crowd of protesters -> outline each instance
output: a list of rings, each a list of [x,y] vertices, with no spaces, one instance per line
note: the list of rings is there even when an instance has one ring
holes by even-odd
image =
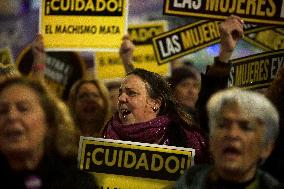
[[[266,91],[264,95],[257,92],[235,88],[228,88],[227,83],[232,65],[230,59],[237,44],[244,34],[243,27],[244,23],[240,17],[230,16],[220,24],[220,36],[221,44],[219,56],[214,59],[214,63],[208,66],[206,72],[201,74],[193,66],[184,65],[172,69],[171,77],[167,78],[153,72],[135,67],[132,61],[133,57],[134,46],[127,35],[123,38],[119,54],[122,60],[126,75],[118,85],[107,84],[97,79],[80,79],[72,87],[69,93],[68,101],[64,101],[51,92],[44,81],[45,53],[42,36],[37,36],[31,46],[34,58],[31,74],[27,77],[21,76],[15,67],[1,67],[0,84],[0,160],[1,168],[0,175],[4,182],[12,188],[24,188],[33,185],[44,188],[96,188],[96,182],[93,176],[77,169],[76,155],[80,135],[110,139],[193,148],[195,152],[194,166],[177,181],[175,188],[213,189],[222,188],[274,188],[281,187],[280,183],[284,181],[281,173],[283,166],[282,158],[284,150],[283,137],[283,101],[284,67],[280,70],[277,77]],[[117,97],[111,97],[110,89],[115,89]]]

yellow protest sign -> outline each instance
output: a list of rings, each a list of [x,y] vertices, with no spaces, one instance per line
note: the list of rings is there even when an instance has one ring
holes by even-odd
[[[271,29],[263,31],[255,32],[250,35],[244,37],[244,40],[262,49],[267,51],[274,50],[284,49],[284,34],[282,29],[277,28],[275,29]]]
[[[129,25],[128,32],[131,41],[135,44],[135,48],[133,56],[134,56],[134,63],[135,67],[139,68],[143,68],[157,73],[161,75],[167,76],[169,73],[169,65],[158,65],[155,57],[153,48],[152,43],[152,38],[157,35],[166,31],[167,29],[167,21],[158,21],[156,22],[149,22],[141,24],[133,24]],[[123,78],[125,75],[125,71],[118,53],[104,52],[97,52],[95,55],[96,70],[96,74],[97,78],[107,80],[113,80],[119,78]]]
[[[277,51],[272,51],[264,53],[257,54],[250,56],[236,59],[232,60],[233,67],[231,73],[230,79],[233,86],[235,86],[247,89],[255,89],[268,87],[276,76],[277,73],[284,64],[284,50],[279,50]]]
[[[94,138],[88,137],[81,137],[78,156],[79,162],[79,169],[94,173],[98,182],[99,188],[141,189],[166,188],[170,188],[174,183],[189,167],[193,165],[194,161],[195,150],[190,148],[172,147],[163,145],[149,144],[133,142],[128,142],[116,140]]]
[[[180,27],[153,37],[153,44],[156,57],[159,64],[163,64],[183,56],[197,51],[212,45],[220,42],[220,36],[219,25],[220,21],[201,20],[185,26]],[[246,24],[244,30],[245,36],[253,32],[260,31],[266,29],[274,27],[272,26],[265,26]]]
[[[269,24],[284,25],[284,0],[164,0],[164,14],[170,15],[183,16],[188,16],[204,18],[209,19],[225,19],[229,16],[233,14],[242,17],[245,21],[258,23],[265,24]]]
[[[40,11],[40,33],[43,35],[44,43],[47,49],[58,50],[103,50],[117,50],[120,45],[120,40],[126,31],[128,8],[128,0],[42,0]]]

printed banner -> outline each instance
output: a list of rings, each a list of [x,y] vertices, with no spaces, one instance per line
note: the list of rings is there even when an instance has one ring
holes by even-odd
[[[195,150],[188,148],[174,147],[162,145],[139,143],[114,140],[85,137],[81,137],[78,156],[80,169],[90,172],[94,172],[100,188],[113,188],[128,189],[135,188],[139,189],[166,188],[170,188],[174,183],[189,167],[193,165],[194,161]]]
[[[159,64],[163,64],[175,59],[183,56],[197,51],[209,46],[220,42],[220,36],[219,25],[221,21],[212,21],[202,20],[170,31],[161,34],[157,36],[153,37],[153,44],[156,57]],[[265,26],[249,24],[244,25],[244,30],[245,36],[253,32],[264,30],[274,26]]]
[[[244,37],[244,40],[250,43],[255,46],[260,48],[266,51],[284,49],[284,34],[282,29],[278,28],[277,29],[273,29],[262,31],[251,33],[251,34]]]
[[[139,68],[143,68],[157,73],[161,75],[165,76],[169,75],[169,65],[158,65],[154,52],[152,44],[152,38],[155,36],[167,31],[167,21],[157,21],[155,22],[149,22],[141,24],[129,24],[128,32],[130,39],[135,45],[135,49],[133,55],[133,63],[135,67]],[[97,78],[107,80],[114,80],[119,78],[123,78],[125,75],[125,71],[121,60],[118,53],[106,52],[98,52],[95,54],[96,70],[96,74]]]
[[[40,9],[40,33],[43,35],[44,43],[47,49],[52,50],[104,50],[113,51],[119,48],[121,39],[126,32],[128,9],[128,0],[43,0]]]
[[[164,0],[164,8],[163,13],[167,15],[184,16],[188,16],[204,18],[209,19],[225,19],[229,16],[233,14],[242,17],[245,21],[257,23],[266,24],[284,25],[284,0]]]
[[[243,88],[249,89],[253,89],[264,88],[269,86],[276,76],[279,70],[284,64],[284,50],[278,50],[280,51],[275,51],[258,54],[242,58],[232,60],[233,66],[231,73],[230,79],[231,85]]]

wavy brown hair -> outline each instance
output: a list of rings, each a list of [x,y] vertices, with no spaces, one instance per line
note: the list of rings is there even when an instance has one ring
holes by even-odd
[[[14,77],[6,80],[0,83],[0,93],[6,89],[14,85],[20,85],[25,86],[29,88],[36,93],[39,98],[41,108],[43,109],[48,127],[48,131],[45,140],[45,153],[48,154],[58,153],[61,157],[74,157],[77,155],[78,143],[78,135],[73,122],[72,118],[66,105],[60,99],[50,92],[43,82],[26,78],[20,77]]]
[[[191,116],[187,114],[179,104],[175,98],[173,94],[173,92],[168,82],[160,75],[156,73],[142,69],[138,68],[137,68],[130,72],[126,75],[135,75],[139,77],[145,82],[149,85],[147,86],[146,86],[149,96],[153,99],[160,99],[162,103],[161,102],[161,107],[158,115],[167,115],[177,122],[183,125],[189,126],[189,127],[194,125]]]
[[[99,80],[95,79],[90,80],[86,80],[80,79],[82,80],[79,80],[73,85],[69,94],[68,103],[75,122],[77,127],[78,126],[79,126],[78,122],[78,118],[75,111],[75,106],[77,99],[77,95],[79,91],[80,88],[83,84],[90,83],[96,86],[99,91],[101,98],[102,96],[104,106],[104,110],[103,115],[104,115],[101,119],[100,123],[95,123],[98,128],[99,126],[101,131],[102,130],[107,121],[110,119],[111,115],[111,107],[109,97],[109,92],[107,88],[103,82]]]

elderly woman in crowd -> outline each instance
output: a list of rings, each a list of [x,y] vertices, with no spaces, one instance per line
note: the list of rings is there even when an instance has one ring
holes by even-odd
[[[75,83],[71,89],[69,96],[69,106],[77,127],[78,127],[82,135],[87,136],[100,137],[102,128],[111,117],[111,107],[108,90],[104,84],[104,83],[98,80],[80,80]]]
[[[2,186],[7,186],[7,188],[94,188],[95,184],[92,176],[77,170],[75,157],[77,152],[78,141],[74,126],[65,105],[54,96],[50,95],[46,89],[40,82],[21,78],[13,78],[3,81],[0,85],[0,162],[1,170],[0,174]]]
[[[108,123],[105,128],[103,134],[104,138],[116,139],[136,142],[151,143],[194,148],[196,151],[195,163],[199,163],[207,161],[208,155],[206,139],[204,137],[202,133],[197,126],[193,124],[191,119],[186,112],[185,113],[176,101],[168,84],[160,75],[143,69],[135,69],[131,72],[129,72],[122,82],[119,92],[117,112]]]
[[[260,164],[266,160],[271,153],[275,142],[279,132],[279,118],[277,110],[267,98],[260,93],[232,88],[217,93],[212,96],[209,101],[207,107],[209,118],[210,136],[209,140],[210,144],[210,150],[212,154],[214,162],[212,165],[192,166],[189,171],[179,179],[175,188],[185,189],[189,188],[200,189],[213,189],[222,188],[226,189],[239,188],[249,189],[247,188],[267,189],[274,188],[280,183],[269,174],[259,169]]]

